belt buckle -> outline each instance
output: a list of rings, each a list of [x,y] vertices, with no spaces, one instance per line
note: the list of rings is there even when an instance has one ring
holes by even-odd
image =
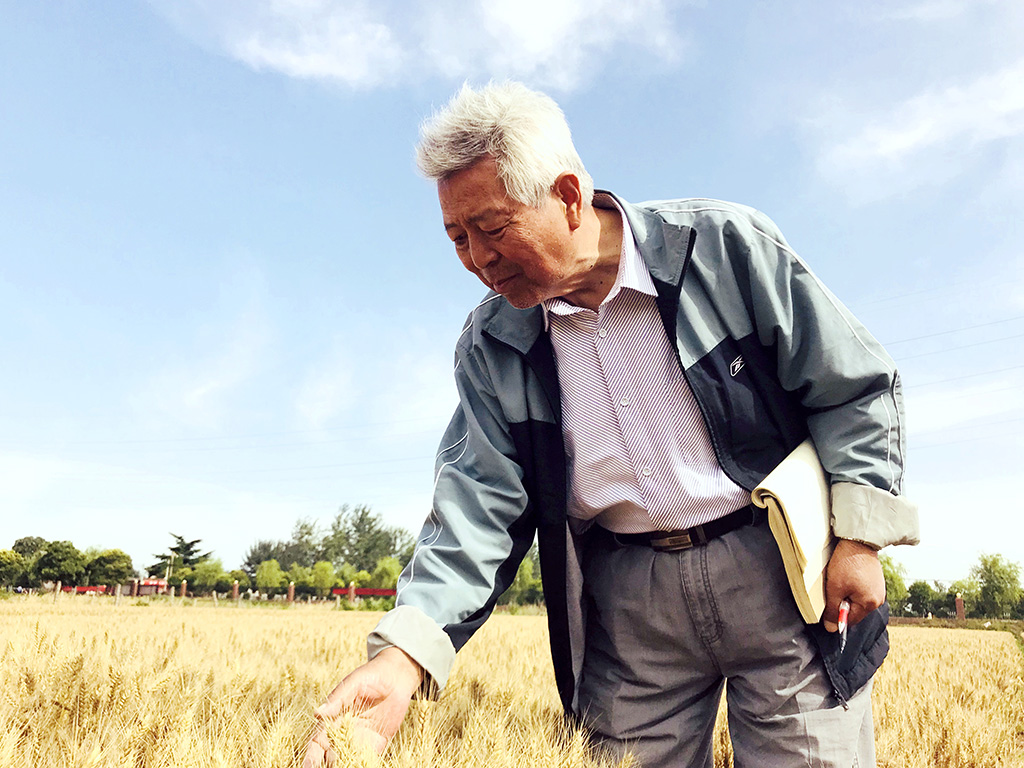
[[[689,533],[684,531],[680,533],[650,540],[651,546],[655,551],[662,552],[670,552],[686,550],[694,546]]]

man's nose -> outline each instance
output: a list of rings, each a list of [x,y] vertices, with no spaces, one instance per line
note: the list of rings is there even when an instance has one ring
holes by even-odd
[[[483,238],[470,238],[470,258],[474,266],[478,269],[484,269],[495,263],[499,259],[499,254]]]

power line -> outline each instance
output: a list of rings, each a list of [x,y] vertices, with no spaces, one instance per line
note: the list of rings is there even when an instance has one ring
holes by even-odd
[[[997,374],[1024,368],[1024,365],[1019,365],[1006,368],[989,371],[985,371],[972,374],[933,381],[909,385],[904,389],[910,389],[962,380],[982,376]]]
[[[298,430],[232,435],[186,437],[172,438],[128,439],[106,440],[62,441],[58,445],[65,446],[90,445],[116,445],[187,442],[240,440],[307,434],[321,434],[325,432],[349,432],[369,428],[393,426],[399,424],[437,420],[440,416],[423,416],[414,418],[389,421],[369,422],[316,430]],[[19,443],[18,447],[22,448],[40,444]],[[308,444],[317,444],[321,442],[337,442],[341,440],[315,441]],[[279,447],[273,444],[266,447]],[[294,443],[299,446],[304,443]],[[48,445],[56,445],[56,442]]]
[[[396,459],[384,459],[327,464],[292,467],[250,468],[232,470],[219,470],[211,472],[196,473],[196,477],[216,476],[254,472],[262,473],[316,470],[321,469],[337,469],[361,466],[367,466],[383,464],[395,464],[414,461],[419,462],[433,462],[436,457],[432,455],[428,456],[407,457]]]
[[[963,392],[947,395],[943,397],[937,398],[938,402],[961,399],[967,397],[976,398],[1011,390],[1018,391],[1022,390],[1022,385],[1018,384],[1014,384],[1008,386],[976,392]]]
[[[1024,421],[1024,416],[1004,419],[996,421],[990,421],[981,423],[971,424],[949,425],[938,429],[928,430],[933,433],[945,432],[949,431],[976,430],[991,427],[998,427],[1017,422]]]
[[[992,321],[976,325],[963,327],[935,333],[894,341],[885,342],[882,346],[889,346],[914,341],[957,333],[963,331],[976,329],[1004,323],[1013,322],[1019,320],[1024,319],[1024,315],[1015,317]]]
[[[975,288],[993,284],[1007,285],[1022,282],[1018,280],[1007,281],[1000,278],[993,278],[988,280],[971,282],[967,281],[926,288],[901,294],[855,302],[851,305],[859,307],[868,306],[889,301],[901,300],[920,295],[963,288]]]
[[[990,427],[996,427],[1011,423],[1024,421],[1024,416],[1002,419],[996,421],[990,421],[981,423],[952,425],[933,430],[933,432],[971,429],[978,429]]]
[[[182,448],[172,447],[147,449],[147,453],[160,452],[202,452],[256,450],[297,447],[312,447],[343,443],[350,438],[339,438],[254,445],[193,445],[200,443],[252,440],[295,435],[321,435],[325,433],[356,433],[360,430],[388,427],[404,424],[431,422],[438,423],[446,416],[436,415],[389,421],[375,421],[317,430],[288,430],[247,434],[166,438],[65,441],[51,443],[17,444],[17,448],[38,447],[113,446],[115,451],[117,447],[184,444]],[[1017,316],[964,327],[887,342],[887,346],[934,338],[1021,320],[1024,316]],[[927,356],[989,344],[1022,338],[1024,334],[1006,336],[932,351],[897,357],[900,362]],[[987,375],[1016,369],[1022,366],[1008,368],[918,384],[908,385],[907,389],[960,380],[976,376]],[[388,436],[392,438],[405,438],[429,434],[435,429],[414,431]],[[937,289],[927,289],[916,293],[928,292]]]
[[[357,438],[350,437],[327,440],[266,444],[254,443],[242,445],[204,446],[158,447],[145,449],[147,455],[165,453],[197,453],[235,451],[256,451],[272,449],[298,447],[310,447],[343,444],[352,442]],[[409,438],[427,435],[434,435],[440,438],[442,426],[435,429],[389,434],[385,436],[389,439]],[[116,446],[110,449],[97,448],[92,450],[100,451],[105,456],[137,452],[139,449]],[[62,447],[66,445],[93,445],[90,443],[60,443],[53,447]],[[195,438],[201,440],[215,438]],[[157,443],[161,441],[155,440],[150,442]]]
[[[1017,335],[1003,337],[962,345],[905,356],[893,357],[898,362],[900,362],[925,356],[944,353],[998,342],[1020,338],[1024,337],[1024,334],[1015,334]]]
[[[411,457],[380,459],[329,464],[283,467],[248,467],[244,468],[195,472],[188,472],[188,479],[203,482],[205,478],[254,473],[265,476],[272,472],[298,472],[325,469],[343,469],[364,466],[383,465],[392,465],[410,462],[420,462],[427,466],[433,467],[435,455]],[[164,473],[140,469],[123,472],[102,473],[102,477],[139,480],[149,482],[159,482],[172,477],[180,470],[174,470]],[[371,476],[368,474],[358,474],[351,477]],[[339,476],[333,474],[325,477],[328,479]],[[97,477],[97,473],[91,472],[89,477]],[[299,478],[304,481],[311,478]],[[393,474],[401,474],[404,472],[396,472]],[[118,466],[117,470],[124,469]],[[70,475],[75,476],[77,472]]]
[[[1018,429],[1017,431],[968,437],[948,441],[940,443],[934,443],[921,445],[917,445],[912,442],[909,444],[913,451],[925,450],[933,448],[943,447],[982,440],[991,440],[1003,438],[1021,437],[1021,433]],[[1020,419],[1015,419],[1014,421],[1020,421]]]

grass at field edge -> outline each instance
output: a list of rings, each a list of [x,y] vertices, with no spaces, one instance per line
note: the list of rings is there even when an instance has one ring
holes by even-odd
[[[935,618],[929,619],[913,617],[890,617],[890,626],[911,626],[933,628],[970,629],[988,631],[1002,631],[1009,632],[1014,638],[1024,660],[1024,620],[971,618],[963,621],[947,618]]]

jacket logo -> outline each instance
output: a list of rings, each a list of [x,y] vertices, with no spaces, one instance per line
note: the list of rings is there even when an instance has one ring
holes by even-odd
[[[736,358],[730,363],[729,370],[731,377],[735,377],[744,366],[744,361],[742,355]]]

